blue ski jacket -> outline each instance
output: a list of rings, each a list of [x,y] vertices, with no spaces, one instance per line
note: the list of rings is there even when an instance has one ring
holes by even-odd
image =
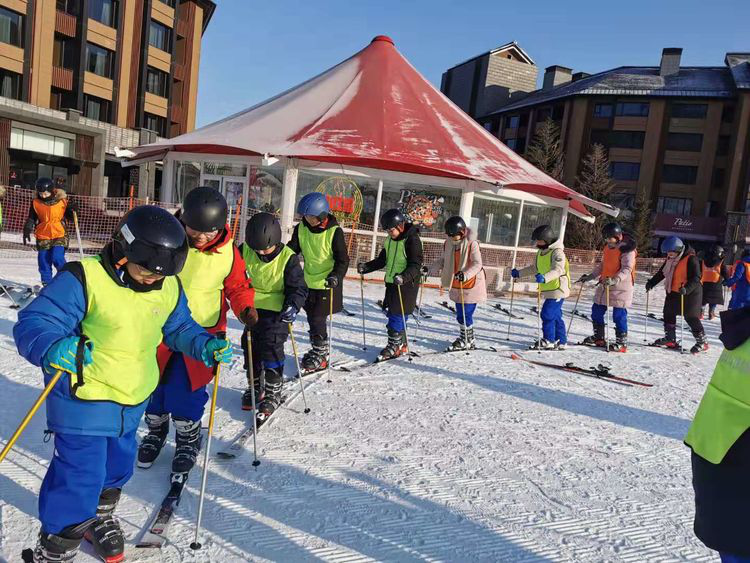
[[[729,309],[738,309],[750,305],[750,284],[747,279],[745,262],[739,261],[736,266],[733,276],[725,281],[724,284],[729,287],[736,285],[731,297],[729,305]]]

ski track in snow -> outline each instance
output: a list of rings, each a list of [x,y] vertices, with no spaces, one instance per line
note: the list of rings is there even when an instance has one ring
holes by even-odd
[[[414,561],[707,561],[717,559],[692,534],[693,503],[689,451],[682,441],[719,353],[719,321],[705,322],[713,349],[698,357],[643,346],[643,307],[631,309],[631,354],[613,354],[575,346],[564,352],[523,352],[527,358],[558,363],[571,361],[583,367],[609,362],[615,374],[654,383],[654,388],[624,387],[508,359],[511,350],[522,351],[537,333],[533,299],[518,298],[513,308],[526,318],[513,324],[510,343],[505,340],[508,316],[485,305],[477,311],[476,325],[480,346],[496,345],[501,352],[480,351],[399,359],[351,373],[334,372],[331,384],[325,374],[304,379],[311,414],[304,414],[300,395],[285,405],[258,434],[260,467],[252,468],[252,439],[235,461],[217,460],[214,454],[242,430],[248,418],[239,405],[244,383],[239,347],[240,323],[231,318],[228,334],[236,346],[237,360],[222,376],[204,512],[203,550],[191,553],[203,456],[190,478],[170,532],[170,542],[159,552],[135,549],[134,544],[167,490],[173,440],[150,470],[136,469],[117,510],[128,540],[128,561]],[[18,562],[20,551],[36,542],[38,490],[52,452],[52,444],[43,442],[44,413],[38,414],[0,468],[0,559]],[[16,316],[4,297],[0,301],[0,438],[4,444],[42,387],[39,371],[17,355],[11,335]],[[334,317],[334,358],[371,357],[385,344],[384,319],[373,305],[382,295],[382,285],[366,285],[368,352],[362,351],[359,291],[356,282],[347,281],[345,304],[358,317]],[[435,291],[426,290],[423,305],[434,318],[424,321],[414,342],[415,323],[410,321],[412,348],[424,352],[440,350],[457,336],[456,324]],[[37,280],[35,260],[3,261],[1,278],[29,284]],[[591,330],[588,320],[575,318],[571,341],[581,340]],[[309,345],[304,314],[295,326],[301,354]],[[660,314],[662,294],[657,287],[650,310]],[[578,309],[588,312],[593,292],[586,291]],[[650,320],[650,340],[660,335],[660,323]],[[77,561],[95,561],[86,544]],[[289,344],[286,374],[296,372]]]

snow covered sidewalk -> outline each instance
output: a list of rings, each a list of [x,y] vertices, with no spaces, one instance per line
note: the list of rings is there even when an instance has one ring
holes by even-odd
[[[692,534],[693,507],[689,451],[681,442],[717,358],[718,321],[705,322],[713,349],[698,357],[643,346],[643,309],[631,313],[631,353],[623,355],[574,346],[565,352],[522,352],[537,330],[531,299],[517,300],[514,310],[526,318],[514,322],[510,342],[506,341],[507,316],[485,305],[477,313],[478,346],[496,345],[501,352],[434,354],[457,335],[451,312],[434,305],[443,298],[427,290],[423,304],[433,318],[424,322],[412,347],[424,355],[413,360],[399,359],[351,373],[334,372],[331,384],[325,374],[304,379],[311,413],[304,415],[300,397],[285,405],[258,435],[261,466],[253,469],[251,448],[232,462],[211,458],[204,518],[203,551],[190,552],[201,467],[194,469],[170,534],[171,542],[159,553],[132,547],[166,490],[173,443],[149,470],[137,470],[117,511],[129,540],[128,561],[368,561],[372,560],[523,561],[671,561],[716,559]],[[44,413],[36,417],[0,470],[0,559],[17,562],[21,549],[33,545],[37,531],[36,496],[53,448],[43,441]],[[17,313],[0,300],[0,439],[5,442],[42,387],[40,373],[16,354],[11,332]],[[384,343],[383,318],[375,304],[383,288],[367,286],[368,351],[362,351],[361,318],[337,315],[334,320],[334,360],[350,357],[373,357]],[[214,452],[231,440],[249,420],[239,403],[244,384],[239,348],[240,324],[232,319],[229,334],[237,346],[237,363],[222,374]],[[653,388],[626,387],[511,360],[510,351],[556,363],[574,362],[583,368],[609,362],[614,373],[655,384]],[[34,282],[34,264],[2,265],[1,277],[27,283]],[[346,308],[359,314],[359,286],[347,281]],[[579,341],[589,330],[588,320],[575,318],[571,341]],[[300,349],[307,348],[305,317],[295,323]],[[289,344],[286,374],[296,372]],[[87,545],[78,560],[94,561]],[[656,339],[659,323],[651,320],[650,337]],[[579,310],[588,313],[591,301],[584,296]]]

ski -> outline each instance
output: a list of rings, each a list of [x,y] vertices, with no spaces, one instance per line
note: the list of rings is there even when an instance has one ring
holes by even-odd
[[[413,313],[414,316],[417,317],[424,319],[431,319],[432,315],[425,313],[423,308],[417,305],[415,308],[416,315]]]
[[[646,387],[654,387],[651,384],[619,376],[611,373],[608,368],[600,364],[595,368],[585,369],[571,363],[563,364],[555,364],[531,360],[514,353],[510,357],[511,359],[523,361],[531,364],[550,368],[595,378],[624,386],[631,387],[635,385]]]
[[[144,532],[140,540],[136,545],[137,548],[161,548],[167,542],[167,532],[175,511],[178,506],[188,477],[188,473],[176,473],[171,475],[171,483],[169,491],[163,500],[156,514]]]
[[[654,343],[647,343],[646,346],[651,347],[672,351],[680,352],[681,353],[688,349],[682,347],[681,343],[677,343],[677,345],[673,347],[666,346]]]
[[[663,317],[659,317],[655,314],[653,313],[648,313],[647,316],[652,319],[662,322],[664,321]]]
[[[455,313],[456,312],[455,308],[446,301],[443,301],[438,304],[445,308]]]
[[[596,374],[600,376],[600,377],[611,378],[631,384],[646,387],[653,387],[653,384],[646,383],[641,381],[623,377],[615,375],[611,373],[611,368],[602,364],[598,364],[597,366],[588,370],[589,371]]]
[[[348,360],[344,360],[333,362],[331,364],[331,369],[340,369],[348,365],[360,361],[355,359],[350,359]],[[327,366],[316,369],[311,370],[307,370],[303,369],[301,374],[303,378],[323,372],[327,372],[328,368]],[[285,382],[295,382],[298,376],[296,373],[293,377],[285,378]]]
[[[355,317],[356,315],[356,314],[349,311],[344,307],[341,312],[345,314],[346,316],[351,317]]]
[[[511,312],[510,310],[497,303],[492,305],[494,308],[504,313],[510,317],[514,319],[522,319],[525,318],[521,316]]]
[[[590,320],[590,318],[587,314],[581,313],[578,309],[574,309],[573,314],[576,316],[583,318],[587,320]]]

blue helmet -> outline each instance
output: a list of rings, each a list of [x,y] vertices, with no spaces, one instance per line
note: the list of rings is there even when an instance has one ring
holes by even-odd
[[[661,247],[661,252],[665,254],[669,252],[681,252],[684,248],[684,244],[682,240],[678,237],[674,236],[669,236],[662,242]]]
[[[304,215],[320,217],[322,218],[329,213],[330,209],[328,201],[325,195],[319,192],[312,192],[302,197],[297,206],[297,213],[304,216]]]

